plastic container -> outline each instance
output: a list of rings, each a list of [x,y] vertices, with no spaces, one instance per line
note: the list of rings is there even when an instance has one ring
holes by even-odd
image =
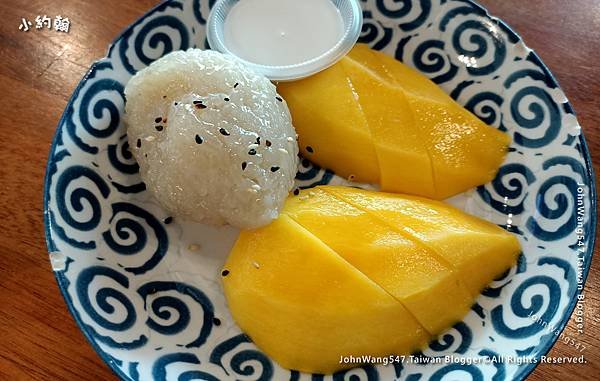
[[[224,35],[224,24],[228,14],[232,8],[239,0],[219,0],[213,7],[209,15],[207,23],[207,39],[211,48],[225,54],[229,54],[236,57],[245,64],[270,79],[276,81],[288,81],[306,77],[325,69],[332,65],[345,55],[354,45],[358,39],[362,26],[362,10],[358,0],[323,0],[332,2],[338,9],[342,18],[344,31],[339,41],[325,53],[306,61],[288,65],[267,65],[250,62],[236,55],[226,45]]]

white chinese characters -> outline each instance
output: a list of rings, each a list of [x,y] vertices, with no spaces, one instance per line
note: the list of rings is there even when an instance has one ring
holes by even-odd
[[[63,32],[69,32],[70,22],[68,18],[63,18],[63,17],[59,15],[55,17],[54,24],[54,28],[56,31]]]
[[[70,22],[69,18],[58,15],[54,19],[54,23],[52,18],[45,15],[37,15],[35,19],[35,29],[38,30],[43,29],[47,29],[51,30],[53,27],[54,31],[68,33],[70,28]],[[33,26],[32,22],[26,19],[27,18],[22,18],[19,26],[19,30],[24,32],[28,32]]]
[[[24,18],[22,18],[21,23],[19,26],[19,30],[26,32],[29,31],[29,30],[32,25],[32,23]]]
[[[49,29],[51,29],[52,25],[52,23],[51,18],[50,18],[46,15],[45,15],[42,17],[38,15],[35,20],[36,25],[36,29],[40,29],[44,27],[45,26]]]

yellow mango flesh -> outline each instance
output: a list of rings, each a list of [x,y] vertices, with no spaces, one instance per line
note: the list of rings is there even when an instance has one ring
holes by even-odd
[[[510,140],[509,136],[487,125],[457,103],[428,78],[391,57],[372,50],[362,44],[357,44],[350,53],[336,64],[315,76],[297,81],[278,84],[278,89],[287,100],[301,143],[319,141],[322,147],[331,146],[336,148],[305,155],[319,165],[329,168],[344,177],[353,174],[358,181],[376,178],[384,191],[399,192],[439,199],[444,199],[490,181],[503,161]],[[352,167],[346,148],[358,154],[368,151],[363,159],[370,164]],[[329,101],[330,96],[335,98],[334,89],[344,101]],[[375,171],[368,174],[365,170]]]
[[[421,128],[423,138],[431,158],[437,194],[436,199],[443,199],[462,192],[467,189],[486,183],[492,180],[503,161],[510,139],[508,135],[487,125],[456,102],[434,83],[420,73],[381,52],[373,51],[364,45],[358,49],[369,50],[378,62],[374,65],[383,66],[388,80],[403,90],[414,114],[416,122]],[[418,195],[428,197],[425,193],[413,193]]]
[[[377,77],[375,72],[366,68],[361,62],[365,62],[363,56],[356,56],[356,61],[350,55],[340,62],[350,80],[351,84],[366,118],[378,159],[380,170],[380,184],[383,189],[399,192],[405,192],[416,188],[421,194],[431,197],[436,197],[431,161],[413,117],[413,113],[409,103],[401,89],[391,86]]]
[[[454,100],[450,97],[435,83],[416,70],[400,62],[393,57],[381,52],[369,49],[367,45],[362,44],[358,44],[353,48],[356,50],[365,50],[371,53],[371,56],[374,61],[373,66],[379,67],[383,67],[383,70],[379,70],[380,74],[389,81],[402,88],[407,96],[413,96],[431,100],[435,102],[446,103],[454,102]]]
[[[281,215],[278,219],[266,227],[256,230],[242,232],[224,267],[230,272],[223,278],[224,290],[231,313],[242,330],[247,333],[259,348],[285,368],[309,372],[330,373],[343,367],[339,356],[360,355],[382,356],[392,353],[410,353],[425,344],[430,336],[405,307],[286,215]]]
[[[266,227],[241,233],[224,267],[229,272],[223,278],[224,291],[231,313],[242,330],[269,356],[286,368],[317,373],[330,373],[346,366],[339,363],[340,355],[368,355],[407,354],[422,347],[430,337],[439,334],[466,313],[478,293],[498,275],[515,263],[520,248],[517,239],[500,228],[459,211],[443,203],[419,198],[333,186],[322,186],[300,192],[299,196],[289,198],[279,218]]]
[[[423,137],[429,149],[433,165],[433,174],[435,181],[437,195],[436,199],[444,199],[492,180],[503,161],[510,140],[509,136],[488,126],[455,103],[445,105],[420,98],[410,98],[409,102],[418,117],[417,121],[423,128]]]
[[[282,213],[289,216],[313,234],[352,265],[380,286],[404,305],[430,334],[437,334],[462,319],[472,304],[471,296],[466,288],[451,269],[426,248],[414,240],[394,231],[375,217],[345,202],[326,192],[324,187],[303,192],[308,198],[295,197],[288,200]]]
[[[348,84],[345,72],[341,66],[335,65],[330,68],[300,81],[283,83],[278,84],[278,91],[285,98],[290,110],[294,124],[302,127],[299,131],[299,148],[303,156],[323,167],[335,169],[337,174],[345,178],[352,178],[360,182],[379,183],[379,167],[377,157],[364,114],[357,104],[351,88]],[[336,163],[345,163],[337,167]]]
[[[465,284],[473,296],[477,296],[486,285],[514,264],[520,251],[520,245],[516,237],[496,225],[467,214],[447,204],[437,201],[411,196],[381,193],[374,197],[371,192],[342,187],[327,187],[327,191],[351,204],[368,212],[388,224],[390,228],[406,233],[435,252],[451,266]]]

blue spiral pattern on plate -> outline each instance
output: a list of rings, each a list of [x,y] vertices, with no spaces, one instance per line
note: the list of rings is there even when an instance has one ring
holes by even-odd
[[[142,208],[133,204],[122,202],[116,202],[111,205],[112,209],[112,214],[110,220],[111,227],[102,233],[102,237],[107,246],[116,254],[121,255],[134,256],[141,252],[147,246],[148,238],[148,231],[151,230],[157,243],[157,247],[146,261],[134,267],[124,267],[125,270],[137,275],[142,274],[154,268],[161,260],[168,250],[169,242],[168,236],[162,224],[153,215]],[[133,242],[129,242],[132,235],[134,238]],[[148,228],[145,227],[140,220],[142,220]],[[121,242],[129,241],[125,244]]]
[[[252,376],[254,380],[261,381],[271,380],[273,376],[273,365],[269,359],[262,353],[256,349],[247,347],[243,350],[245,344],[251,343],[250,339],[244,334],[240,334],[225,341],[216,346],[210,355],[209,361],[221,367],[229,377],[234,378]],[[224,359],[227,354],[232,354],[227,363]]]
[[[152,378],[157,381],[166,381],[171,379],[181,381],[201,380],[206,381],[218,381],[219,379],[205,372],[198,370],[190,370],[182,372],[176,376],[172,376],[168,374],[167,366],[178,363],[192,364],[190,365],[200,364],[198,357],[190,353],[170,353],[165,355],[164,355],[155,361],[152,368]]]
[[[121,378],[129,380],[356,380],[504,380],[524,378],[535,365],[504,363],[431,363],[435,359],[451,356],[462,358],[527,355],[538,357],[547,352],[573,311],[578,290],[578,274],[587,275],[593,246],[596,215],[595,183],[587,149],[572,108],[547,68],[510,28],[470,0],[361,0],[364,20],[360,41],[393,56],[425,74],[484,122],[509,134],[514,139],[506,159],[494,180],[464,195],[475,212],[518,234],[524,249],[516,267],[506,272],[484,291],[464,320],[439,336],[414,357],[427,362],[387,366],[369,365],[329,375],[309,375],[282,369],[255,346],[230,320],[219,285],[218,264],[193,256],[184,246],[197,235],[226,242],[232,235],[196,227],[192,231],[184,222],[172,221],[147,193],[129,149],[123,119],[124,87],[131,75],[173,50],[206,46],[205,23],[214,0],[169,0],[158,5],[124,31],[111,46],[107,57],[95,63],[75,90],[59,124],[48,163],[45,187],[45,213],[48,250],[65,255],[65,268],[56,271],[57,280],[74,318],[99,354]],[[298,188],[330,183],[355,185],[303,159],[296,178]],[[196,266],[188,265],[187,260],[198,261]]]
[[[140,287],[137,291],[144,300],[145,309],[151,309],[154,315],[167,322],[175,312],[177,315],[177,320],[168,324],[161,323],[150,316],[146,323],[154,331],[167,335],[175,335],[187,329],[191,320],[190,308],[181,298],[170,295],[159,296],[154,299],[148,304],[146,301],[149,296],[170,291],[174,291],[181,295],[187,295],[202,308],[202,324],[196,337],[190,336],[192,340],[185,344],[185,348],[190,348],[199,347],[205,343],[212,329],[214,315],[213,306],[210,300],[203,292],[196,288],[185,283],[175,282],[156,281],[147,283]]]

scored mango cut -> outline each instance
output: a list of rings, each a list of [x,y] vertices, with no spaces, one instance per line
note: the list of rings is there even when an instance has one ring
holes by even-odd
[[[445,203],[412,196],[401,195],[379,192],[375,198],[372,192],[330,185],[326,190],[349,203],[379,218],[392,228],[406,233],[434,251],[451,266],[465,284],[473,296],[477,296],[485,286],[507,269],[516,263],[517,256],[520,252],[520,244],[514,235],[493,224],[465,213]]]
[[[330,373],[344,367],[340,362],[340,356],[384,356],[390,353],[410,353],[426,343],[431,337],[405,307],[288,216],[283,215],[266,227],[241,233],[224,267],[223,285],[230,311],[241,329],[249,335],[259,348],[284,367],[307,372]]]
[[[409,101],[420,125],[424,127],[423,137],[429,149],[432,161],[437,195],[436,199],[444,199],[492,180],[503,161],[510,140],[509,136],[488,126],[459,106],[451,107],[419,98],[411,98]]]
[[[265,353],[286,368],[316,373],[329,373],[348,366],[339,363],[340,356],[407,354],[422,347],[431,337],[439,334],[464,315],[480,291],[498,275],[514,264],[519,251],[519,241],[511,234],[498,227],[439,202],[413,197],[332,186],[319,186],[289,198],[279,218],[266,227],[241,233],[225,265],[223,280],[225,295],[235,321]]]
[[[335,252],[401,302],[431,334],[437,334],[462,319],[472,305],[472,299],[467,289],[452,270],[425,247],[393,230],[373,216],[341,200],[319,188],[301,193],[308,196],[307,200],[297,197],[289,199],[282,213],[289,216],[318,238]]]
[[[445,103],[455,102],[443,89],[416,70],[400,62],[393,57],[381,52],[370,49],[366,44],[356,44],[353,49],[369,52],[373,60],[370,67],[376,67],[381,68],[378,72],[381,76],[391,83],[402,88],[406,95],[430,100],[434,102]]]
[[[408,185],[412,189],[418,189],[421,194],[430,197],[436,197],[432,167],[430,158],[414,119],[411,107],[402,90],[394,87],[383,81],[373,72],[367,69],[349,56],[342,60],[341,64],[344,69],[365,116],[378,159],[380,171],[380,183],[382,188],[397,191],[403,191]],[[359,56],[357,60],[363,59]]]
[[[510,139],[508,135],[487,125],[455,101],[433,82],[426,79],[423,75],[383,53],[371,50],[363,45],[358,49],[370,51],[378,61],[377,65],[383,66],[388,80],[403,90],[415,116],[417,124],[422,127],[423,135],[431,157],[436,185],[437,195],[436,199],[443,199],[492,180],[503,161]],[[427,194],[417,194],[423,196]]]
[[[333,66],[318,74],[298,81],[279,83],[278,89],[288,102],[294,125],[304,146],[303,135],[314,144],[320,139],[320,145],[337,147],[332,151],[327,147],[323,153],[316,150],[307,157],[318,164],[331,169],[344,177],[352,173],[357,180],[376,179],[384,191],[405,193],[439,199],[444,199],[490,181],[504,160],[510,140],[509,136],[487,125],[461,106],[425,76],[387,55],[370,49],[365,44],[357,44],[350,53]],[[357,150],[357,155],[367,151],[360,166],[352,167],[345,149]],[[313,102],[315,95],[320,102],[310,106],[321,111],[306,112],[307,103]],[[343,97],[335,92],[343,93],[344,102],[327,100],[331,98]],[[365,170],[378,172],[368,174]],[[331,115],[329,120],[322,115]],[[334,117],[342,118],[335,122]]]
[[[279,93],[284,96],[288,105],[293,105],[290,109],[294,123],[304,127],[298,137],[299,149],[303,156],[324,167],[332,169],[336,162],[345,164],[335,169],[337,174],[345,178],[352,178],[359,182],[378,183],[380,177],[378,160],[364,114],[356,102],[354,93],[348,84],[345,72],[341,66],[335,65],[330,68],[300,81],[279,84],[278,89]]]

